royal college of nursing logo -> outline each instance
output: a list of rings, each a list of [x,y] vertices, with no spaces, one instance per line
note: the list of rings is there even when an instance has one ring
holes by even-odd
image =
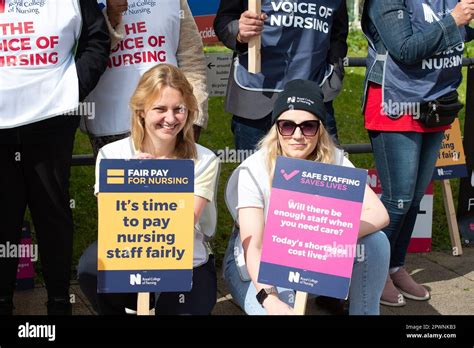
[[[425,21],[431,24],[432,23],[436,20],[438,23],[440,20],[440,19],[435,13],[431,7],[427,4],[423,3],[422,5],[423,7],[425,17]]]
[[[7,0],[0,0],[0,14],[5,12],[9,13],[13,13],[29,15],[29,14],[38,15],[40,14],[41,9],[45,7],[47,0],[10,0],[7,5]]]

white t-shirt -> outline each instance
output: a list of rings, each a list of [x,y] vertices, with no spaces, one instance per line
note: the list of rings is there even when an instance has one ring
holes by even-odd
[[[0,72],[0,129],[9,129],[42,121],[77,109],[79,98],[79,83],[74,51],[81,35],[82,18],[79,0],[51,1],[35,1],[1,0],[0,17]],[[8,49],[10,41],[14,48]]]
[[[209,201],[206,205],[202,213],[199,221],[194,228],[194,254],[193,267],[199,266],[207,262],[209,254],[211,251],[208,241],[214,234],[217,220],[216,198],[217,188],[217,181],[219,170],[219,162],[217,156],[210,150],[196,143],[197,151],[197,158],[195,165],[194,195],[204,198]],[[96,195],[98,194],[100,173],[99,166],[100,162],[103,158],[108,159],[131,159],[135,157],[138,152],[135,148],[131,137],[130,137],[108,144],[100,149],[96,162],[95,175],[96,181],[94,187],[94,191]]]

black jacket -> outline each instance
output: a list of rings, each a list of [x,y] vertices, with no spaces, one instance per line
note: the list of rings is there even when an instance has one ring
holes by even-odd
[[[109,32],[106,25],[105,19],[95,0],[80,0],[81,12],[83,24],[75,59],[76,63],[77,74],[79,79],[79,87],[80,101],[84,100],[90,92],[94,89],[107,66],[107,63],[110,52],[110,41]]]
[[[249,91],[242,88],[235,82],[232,69],[229,78],[229,82],[226,99],[225,110],[233,114],[244,118],[256,120],[268,116],[272,109],[274,101],[277,97],[277,93],[253,91]],[[323,86],[323,91],[328,100],[332,99],[342,88],[343,69],[342,59],[346,56],[348,48],[347,44],[348,30],[348,18],[346,2],[342,1],[341,7],[334,15],[334,21],[331,32],[331,38],[330,47],[326,59],[328,63],[335,65],[334,82],[333,79]],[[248,0],[221,0],[214,24],[215,33],[225,46],[233,50],[237,55],[247,51],[247,44],[242,44],[237,42],[236,38],[239,28],[239,19],[242,13],[248,9]]]
[[[238,43],[236,39],[238,31],[238,21],[242,13],[248,9],[248,0],[221,0],[217,14],[214,23],[214,27],[216,34],[220,40],[227,47],[238,53],[244,53],[247,49],[247,45]],[[340,59],[344,58],[347,54],[348,49],[347,40],[349,30],[347,6],[344,0],[341,7],[335,15],[331,33],[331,44],[327,59],[328,63],[338,63]]]

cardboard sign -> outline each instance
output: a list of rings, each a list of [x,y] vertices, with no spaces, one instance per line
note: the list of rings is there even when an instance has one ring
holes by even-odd
[[[463,147],[462,138],[459,120],[456,118],[450,129],[446,130],[444,135],[433,176],[433,180],[447,180],[449,179],[466,177],[468,175],[465,155]]]
[[[421,253],[430,252],[432,249],[432,233],[433,211],[433,183],[430,183],[420,203],[420,208],[408,249],[408,253]],[[382,188],[376,169],[370,169],[368,175],[368,184],[376,194],[380,197],[382,193]]]
[[[108,293],[135,292],[190,291],[192,284],[194,229],[194,163],[190,160],[122,160],[104,159],[100,162],[99,206],[98,275],[98,292]]]
[[[219,0],[188,0],[188,3],[192,12],[202,38],[204,44],[210,44],[219,42],[214,30],[213,25],[214,20],[219,6]]]
[[[367,171],[358,169],[280,157],[277,159],[264,235],[263,247],[258,280],[260,283],[275,285],[300,291],[344,299],[347,298],[356,249],[362,205],[367,177]]]

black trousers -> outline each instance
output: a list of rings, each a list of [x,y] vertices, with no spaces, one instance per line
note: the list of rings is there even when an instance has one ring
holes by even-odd
[[[217,281],[214,256],[210,255],[207,263],[193,269],[193,285],[190,292],[165,292],[156,294],[155,309],[155,315],[210,315],[217,301]],[[97,294],[97,242],[95,242],[87,248],[81,257],[78,267],[78,278],[81,289],[97,312],[103,315],[125,315],[125,308],[136,309],[137,305],[137,293],[117,293]]]
[[[69,187],[70,169],[75,133],[79,120],[76,116],[59,116],[50,119],[25,126],[0,131],[0,244],[19,244],[25,211],[27,206],[31,213],[36,234],[44,279],[49,297],[68,297],[72,257],[73,233],[73,221],[70,206]],[[0,297],[11,297],[14,293],[18,262],[18,258],[0,258]]]

